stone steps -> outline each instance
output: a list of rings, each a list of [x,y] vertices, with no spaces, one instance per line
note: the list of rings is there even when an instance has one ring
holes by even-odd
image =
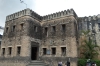
[[[49,66],[44,63],[45,62],[40,61],[32,61],[26,66]]]

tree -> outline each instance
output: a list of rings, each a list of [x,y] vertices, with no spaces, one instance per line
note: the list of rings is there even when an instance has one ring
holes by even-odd
[[[81,43],[80,49],[85,59],[92,59],[99,54],[97,50],[99,49],[96,49],[100,47],[96,44],[94,44],[94,42],[92,38],[93,38],[92,33],[91,35],[90,31],[82,31],[82,36],[84,36],[84,39],[82,41],[82,45]]]

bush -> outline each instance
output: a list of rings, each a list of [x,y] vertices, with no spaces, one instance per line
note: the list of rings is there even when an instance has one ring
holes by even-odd
[[[78,66],[86,66],[86,61],[88,60],[84,59],[79,59],[78,62]]]
[[[86,66],[87,60],[88,59],[79,59],[78,62],[78,66]],[[90,63],[94,62],[98,65],[96,66],[100,66],[100,60],[89,60],[92,62]]]

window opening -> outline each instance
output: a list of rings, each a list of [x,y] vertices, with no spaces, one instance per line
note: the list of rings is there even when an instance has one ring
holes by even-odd
[[[6,34],[8,31],[8,27],[6,27]]]
[[[9,55],[11,55],[12,51],[12,47],[10,47],[8,48],[9,52]]]
[[[54,26],[52,26],[52,32],[55,32],[56,31],[56,27]]]
[[[23,29],[23,24],[20,24],[21,28],[22,31]]]
[[[64,32],[66,29],[66,25],[64,23],[62,26],[62,31]]]
[[[14,32],[15,30],[15,26],[14,24],[12,31]]]
[[[17,55],[20,55],[21,51],[21,47],[19,45],[17,48]]]
[[[2,54],[4,57],[5,53],[5,48],[2,48]]]
[[[61,52],[63,56],[66,55],[66,47],[61,47]]]
[[[56,53],[56,48],[52,48],[52,55],[55,55]]]
[[[46,28],[45,26],[45,33],[47,37],[48,30],[47,26]]]
[[[43,48],[43,55],[47,55],[46,54],[47,49],[45,48]]]
[[[37,32],[37,28],[38,27],[34,26],[34,32]]]

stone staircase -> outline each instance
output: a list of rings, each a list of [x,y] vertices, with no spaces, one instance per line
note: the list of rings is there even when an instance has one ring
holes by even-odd
[[[45,62],[40,61],[32,61],[26,66],[49,66],[44,63]]]

